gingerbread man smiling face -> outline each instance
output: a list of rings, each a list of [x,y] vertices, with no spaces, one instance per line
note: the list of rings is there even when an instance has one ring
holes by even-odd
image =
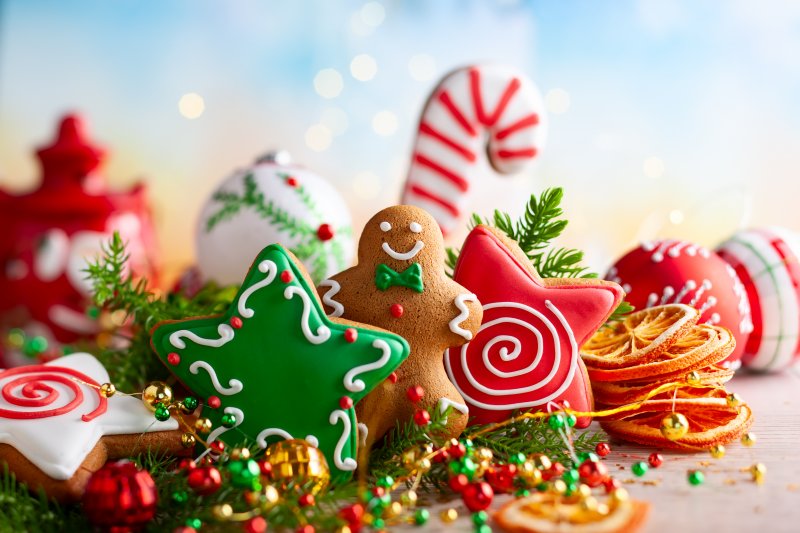
[[[482,308],[474,295],[448,277],[445,272],[445,254],[442,234],[436,221],[424,210],[411,206],[395,206],[380,211],[367,223],[360,239],[357,265],[321,283],[318,290],[329,314],[381,327],[403,336],[411,345],[411,354],[397,371],[398,383],[387,382],[377,388],[359,404],[357,411],[359,421],[369,429],[366,441],[369,446],[389,431],[399,419],[403,424],[412,418],[417,408],[406,398],[406,389],[417,384],[425,389],[422,406],[444,410],[451,406],[452,411],[448,418],[449,436],[456,437],[463,431],[467,421],[468,410],[463,399],[448,378],[443,365],[443,351],[450,346],[459,346],[469,341],[479,328],[482,316]]]

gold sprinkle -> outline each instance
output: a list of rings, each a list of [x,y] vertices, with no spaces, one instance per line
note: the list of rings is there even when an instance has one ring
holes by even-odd
[[[787,490],[794,492],[796,492],[800,490],[800,485],[799,485],[795,483],[790,483],[788,484],[787,485]]]
[[[735,479],[729,478],[724,480],[724,484],[732,486],[737,484],[737,482]]]

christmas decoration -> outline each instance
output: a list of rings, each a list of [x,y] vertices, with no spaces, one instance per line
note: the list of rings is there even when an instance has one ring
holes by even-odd
[[[30,363],[32,359],[48,359],[59,355],[59,345],[92,338],[104,329],[90,308],[91,286],[85,278],[86,259],[99,254],[103,245],[116,230],[128,244],[130,258],[126,266],[155,285],[157,272],[156,251],[145,186],[139,183],[126,192],[110,192],[99,170],[106,152],[87,140],[80,117],[68,114],[60,122],[57,138],[52,144],[36,151],[42,167],[41,183],[34,191],[18,195],[0,191],[0,225],[3,229],[0,245],[0,330],[7,332],[10,327],[21,328],[7,338],[5,349],[0,345],[3,367]],[[22,335],[27,336],[30,342],[14,342]]]
[[[549,403],[567,401],[577,411],[591,411],[593,407],[591,393],[578,349],[605,321],[619,305],[623,295],[621,288],[614,283],[601,281],[554,279],[542,280],[530,265],[528,258],[518,246],[495,229],[478,224],[468,235],[455,266],[454,279],[476,294],[484,309],[483,323],[476,336],[467,345],[449,349],[445,357],[445,366],[451,379],[468,403],[473,423],[485,423],[503,420],[519,409],[546,409]],[[579,427],[585,427],[591,420],[581,417]]]
[[[248,439],[263,449],[276,440],[302,438],[323,452],[331,469],[331,479],[342,481],[350,477],[356,466],[357,431],[354,407],[342,408],[339,400],[346,395],[355,405],[371,390],[389,376],[408,354],[408,344],[397,335],[359,324],[326,317],[304,269],[282,245],[270,245],[259,254],[229,309],[222,316],[197,318],[159,324],[152,332],[152,345],[159,357],[192,393],[205,399],[201,415],[217,426],[207,437],[208,444],[220,440],[231,446],[243,444]],[[356,334],[346,336],[348,330]]]
[[[700,313],[699,323],[725,327],[733,332],[737,347],[724,363],[737,368],[749,335],[753,329],[750,305],[747,292],[735,270],[714,252],[689,242],[674,240],[658,240],[644,243],[617,260],[607,273],[606,278],[621,284],[626,292],[626,300],[637,309],[672,303],[682,303],[697,308]]]
[[[744,285],[750,304],[754,329],[741,344],[743,354],[742,363],[750,369],[757,371],[777,371],[787,368],[800,357],[800,262],[800,236],[785,228],[772,227],[740,231],[718,247],[717,252],[734,269]]]
[[[280,489],[285,491],[292,485],[305,488],[312,494],[317,494],[328,486],[330,479],[330,470],[324,455],[317,449],[304,440],[292,439],[273,443],[268,447],[264,456],[264,462],[270,465],[270,478]]]
[[[350,265],[353,255],[353,245],[350,214],[344,201],[336,190],[324,178],[302,167],[285,163],[285,159],[266,156],[247,168],[235,171],[230,177],[224,180],[206,203],[201,213],[196,231],[198,267],[202,278],[222,284],[235,284],[241,281],[252,260],[265,245],[279,243],[287,247],[303,262],[314,281],[318,282]]]
[[[479,157],[485,152],[493,168],[500,174],[515,174],[527,169],[541,151],[546,135],[544,104],[536,86],[522,74],[507,66],[486,64],[460,68],[446,75],[434,90],[422,113],[410,167],[401,203],[419,206],[430,212],[445,233],[450,232],[462,217],[470,185],[474,178]]]
[[[83,499],[83,511],[93,526],[116,531],[137,529],[151,521],[156,513],[158,494],[154,480],[146,470],[139,469],[130,461],[120,461],[106,464],[89,479]]]

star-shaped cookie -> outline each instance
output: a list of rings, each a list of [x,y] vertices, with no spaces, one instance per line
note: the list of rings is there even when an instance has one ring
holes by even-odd
[[[541,279],[517,244],[492,228],[478,225],[469,234],[461,250],[454,274],[454,280],[476,294],[483,307],[483,319],[479,332],[467,345],[450,348],[445,355],[445,365],[449,376],[469,405],[472,424],[482,424],[504,420],[517,410],[546,410],[553,403],[560,407],[566,400],[575,411],[592,411],[593,402],[589,380],[578,349],[605,322],[624,296],[622,288],[615,283],[589,279]],[[578,427],[585,427],[591,421],[587,416],[578,419]]]
[[[177,422],[172,419],[159,423],[138,398],[117,394],[108,399],[100,396],[98,386],[109,381],[109,375],[100,362],[90,354],[80,353],[63,357],[45,364],[24,366],[0,371],[0,462],[6,462],[19,479],[34,490],[41,486],[49,496],[64,501],[74,501],[80,498],[91,474],[102,466],[108,458],[118,458],[135,454],[154,446],[162,450],[177,451],[181,448]]]
[[[282,246],[275,244],[264,249],[255,260],[229,310],[222,316],[197,318],[157,325],[152,332],[152,346],[159,356],[186,387],[205,400],[202,415],[209,418],[216,427],[208,437],[209,442],[219,439],[229,445],[255,443],[263,448],[277,440],[295,438],[305,439],[325,453],[333,480],[349,479],[356,466],[357,430],[354,405],[392,373],[408,355],[410,347],[402,337],[380,329],[345,320],[326,317],[309,277],[297,259]],[[220,424],[224,414],[234,415],[234,426],[228,429]]]

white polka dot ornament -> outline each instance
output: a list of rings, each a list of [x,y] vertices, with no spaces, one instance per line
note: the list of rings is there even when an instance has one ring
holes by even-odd
[[[307,169],[286,163],[285,151],[262,158],[251,166],[235,172],[221,183],[203,207],[198,223],[196,234],[198,268],[203,281],[214,281],[221,284],[232,284],[240,282],[257,253],[267,245],[277,243],[284,245],[302,261],[315,281],[320,281],[350,266],[354,251],[350,213],[342,197],[328,181]]]
[[[765,372],[785,369],[800,359],[800,236],[787,229],[774,227],[740,231],[719,246],[717,253],[734,268],[745,287],[752,310],[754,328],[744,345],[743,365],[752,370]]]
[[[749,299],[745,287],[734,269],[717,254],[703,247],[681,240],[660,240],[645,243],[624,255],[608,271],[606,278],[622,285],[626,293],[626,300],[639,309],[672,303],[682,303],[697,308],[701,314],[699,322],[726,327],[733,333],[737,344],[736,348],[722,364],[734,368],[739,366],[746,342],[753,328]]]

